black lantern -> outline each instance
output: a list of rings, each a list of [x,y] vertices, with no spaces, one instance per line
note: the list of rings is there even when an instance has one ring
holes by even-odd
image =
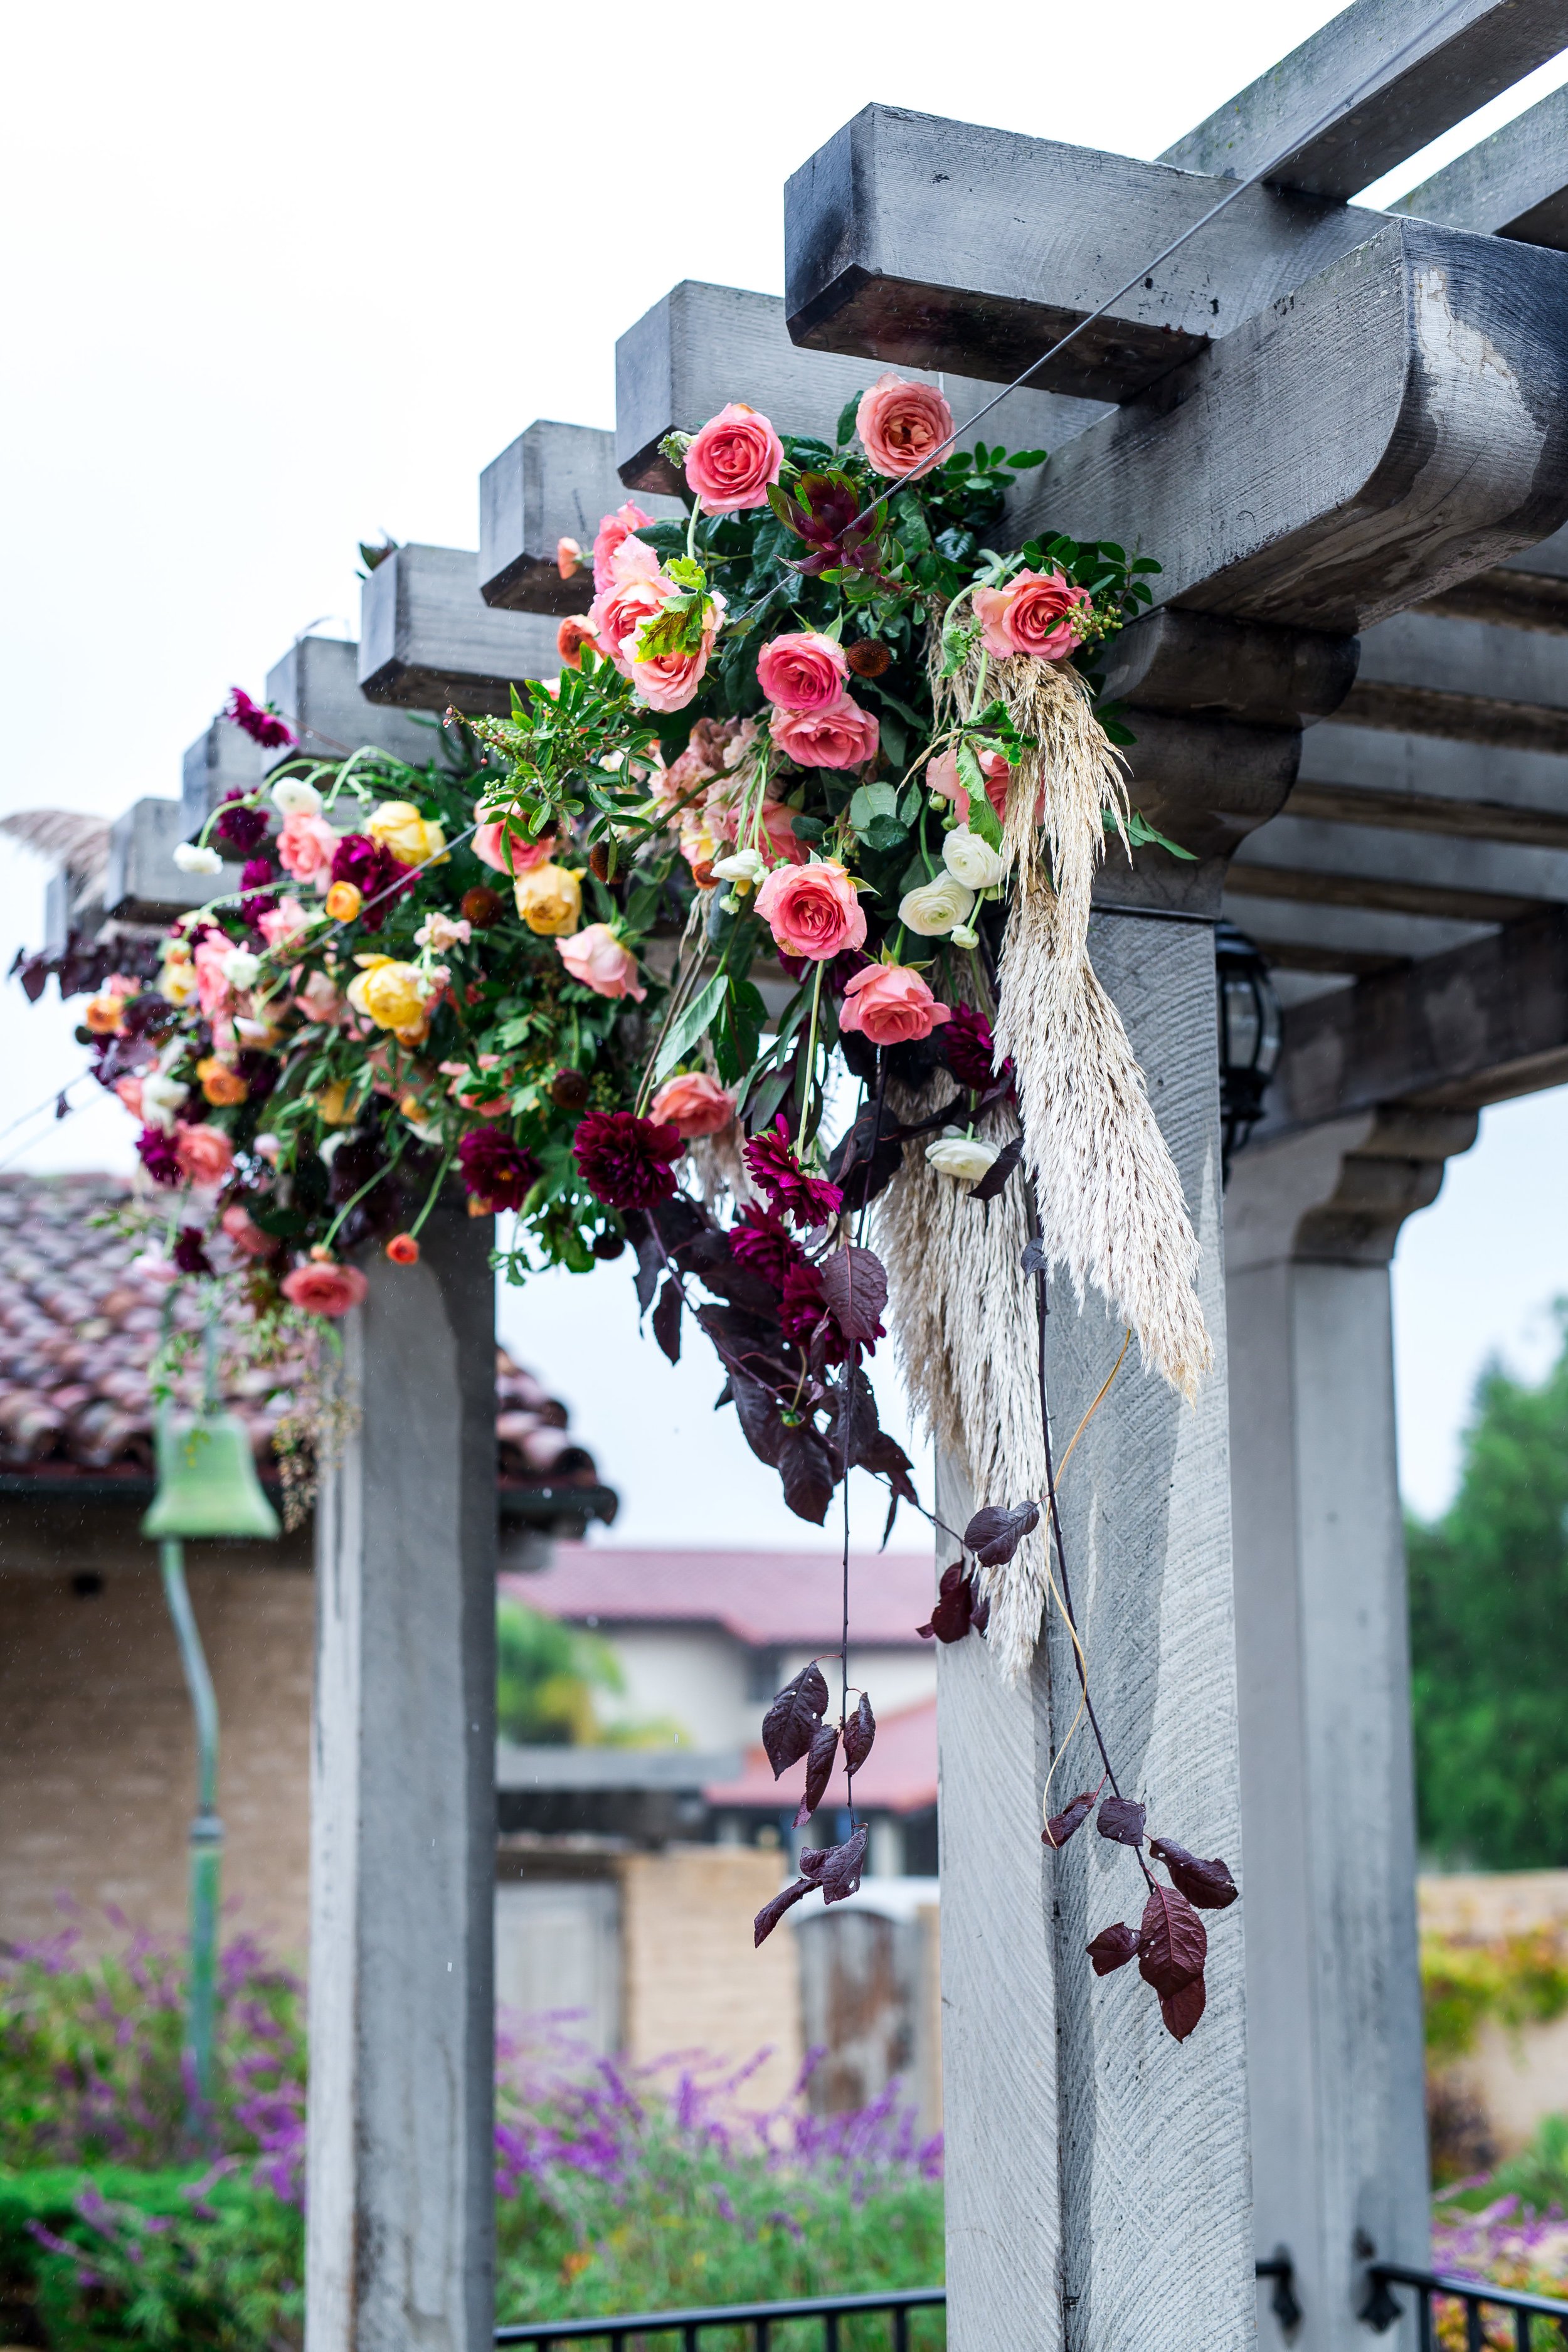
[[[1281,1045],[1281,1007],[1263,957],[1253,942],[1236,926],[1222,920],[1215,927],[1223,1177],[1227,1181],[1234,1151],[1244,1146],[1261,1116],[1268,1084],[1278,1062]]]

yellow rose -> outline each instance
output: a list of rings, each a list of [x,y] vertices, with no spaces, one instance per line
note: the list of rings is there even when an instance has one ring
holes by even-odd
[[[422,1037],[427,1026],[428,979],[416,966],[384,956],[360,960],[363,967],[346,991],[349,1004],[380,1028],[399,1034],[416,1033]]]
[[[319,1117],[323,1123],[332,1126],[351,1124],[353,1117],[345,1108],[348,1088],[346,1081],[339,1080],[331,1083],[315,1097],[315,1107]]]
[[[330,919],[345,923],[352,922],[357,919],[363,908],[363,894],[357,886],[345,880],[332,883],[326,895],[325,908]]]
[[[370,815],[365,829],[370,837],[406,866],[420,866],[444,849],[445,836],[440,824],[425,819],[412,803],[389,801],[379,805]],[[443,856],[436,862],[448,862]]]
[[[183,1008],[196,993],[197,979],[191,949],[186,941],[182,939],[169,941],[164,948],[159,982],[159,992],[172,1004]]]
[[[564,936],[575,932],[580,923],[582,893],[580,881],[575,872],[547,861],[517,876],[514,889],[517,912],[531,931],[541,936]]]

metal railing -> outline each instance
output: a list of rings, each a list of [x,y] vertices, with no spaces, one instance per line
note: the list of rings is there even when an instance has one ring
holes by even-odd
[[[635,2337],[679,2336],[682,2352],[700,2352],[701,2335],[721,2328],[749,2327],[754,2352],[769,2352],[772,2328],[784,2322],[803,2320],[821,2321],[823,2352],[839,2352],[842,2320],[851,2315],[884,2315],[891,2321],[887,2339],[891,2352],[910,2352],[909,2313],[916,2309],[945,2307],[944,2287],[883,2291],[877,2293],[580,2319],[531,2322],[496,2329],[495,2344],[549,2347],[586,2342],[607,2343],[611,2352],[624,2352]]]
[[[1458,2304],[1464,2316],[1466,2352],[1556,2352],[1557,2347],[1568,2347],[1568,2302],[1423,2270],[1375,2263],[1368,2268],[1369,2294],[1359,2316],[1373,2329],[1383,2333],[1404,2315],[1405,2306],[1393,2292],[1394,2285],[1413,2289],[1417,2296],[1419,2352],[1435,2352],[1437,2342],[1436,2305],[1446,2300]],[[1510,2336],[1488,2332],[1488,2312],[1511,2315]],[[1531,2319],[1557,2322],[1555,2330],[1531,2329]]]

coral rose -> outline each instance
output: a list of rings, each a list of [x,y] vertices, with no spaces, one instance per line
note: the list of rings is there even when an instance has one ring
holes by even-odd
[[[388,802],[379,804],[366,820],[365,832],[372,841],[387,850],[402,866],[416,866],[436,857],[445,847],[445,835],[438,823],[425,819],[414,804],[405,802]]]
[[[631,661],[628,673],[637,689],[650,709],[667,714],[684,709],[693,698],[704,676],[717,633],[716,625],[704,629],[700,645],[696,653],[674,654]]]
[[[684,1140],[716,1134],[729,1127],[734,1118],[734,1097],[704,1071],[679,1075],[667,1081],[653,1097],[647,1115],[654,1122],[673,1125]]]
[[[765,644],[758,658],[757,676],[763,695],[779,709],[795,715],[826,709],[845,698],[847,664],[843,647],[833,638],[816,632],[794,632],[775,637]]]
[[[561,619],[557,632],[557,653],[563,665],[574,669],[580,669],[582,665],[582,651],[584,646],[591,646],[596,654],[602,652],[588,620],[583,615],[569,614]]]
[[[575,872],[547,861],[518,875],[513,890],[517,912],[531,930],[541,936],[568,936],[578,929],[581,914],[581,884]]]
[[[612,583],[614,560],[639,528],[645,527],[654,520],[633,500],[627,500],[612,514],[605,514],[601,520],[593,545],[593,573],[595,592],[601,592]],[[652,566],[657,567],[657,555],[641,541],[635,542],[638,551],[647,554]]]
[[[745,404],[731,402],[700,429],[688,448],[685,463],[686,478],[703,512],[711,515],[765,506],[768,487],[779,480],[784,456],[783,446],[769,419]]]
[[[287,814],[275,845],[281,866],[296,882],[311,883],[324,889],[327,886],[340,837],[334,828],[321,815],[305,811]]]
[[[795,812],[781,801],[764,801],[762,812],[762,824],[769,863],[775,863],[782,859],[793,865],[805,865],[810,860],[810,846],[796,837],[794,827]]]
[[[476,829],[469,845],[479,860],[496,871],[515,876],[542,864],[549,858],[556,836],[549,833],[531,843],[520,829],[513,829],[510,843],[510,866],[509,867],[504,820],[488,820],[482,816],[482,803],[475,804]]]
[[[968,822],[971,795],[960,781],[955,751],[948,750],[928,762],[925,780],[929,791],[953,803],[962,822]],[[1012,767],[1001,752],[986,751],[977,754],[985,784],[986,795],[999,821],[1003,821]]]
[[[359,1269],[329,1262],[310,1261],[295,1267],[283,1280],[279,1287],[290,1303],[303,1311],[331,1318],[338,1318],[363,1302],[368,1292],[367,1277]]]
[[[911,383],[886,372],[862,396],[857,411],[857,430],[872,469],[885,477],[912,478],[929,470],[938,460],[938,452],[953,432],[952,412],[943,394],[933,385]]]
[[[776,747],[798,765],[805,768],[847,769],[862,765],[876,758],[880,733],[877,719],[846,694],[837,700],[812,712],[797,713],[775,709],[770,720],[770,735]]]
[[[231,1107],[243,1102],[247,1098],[249,1089],[246,1080],[237,1071],[214,1055],[198,1061],[196,1073],[205,1098],[214,1107]]]
[[[233,1166],[234,1148],[227,1136],[205,1123],[194,1125],[182,1121],[176,1124],[174,1136],[174,1149],[181,1171],[192,1183],[211,1186],[223,1181]]]
[[[556,938],[556,949],[571,976],[604,997],[619,999],[629,996],[641,1003],[647,992],[637,984],[637,961],[607,923],[596,922],[568,938]]]
[[[634,640],[645,622],[658,614],[674,592],[673,583],[660,575],[638,575],[613,583],[595,596],[586,620],[598,646],[624,677],[632,675],[628,640]]]
[[[826,961],[843,950],[862,948],[867,935],[867,920],[847,871],[835,861],[822,861],[801,866],[780,866],[769,873],[757,893],[756,910],[768,923],[776,945],[785,953],[815,961]]]
[[[279,1241],[258,1225],[243,1206],[237,1203],[224,1209],[220,1220],[221,1227],[233,1244],[245,1255],[260,1258],[275,1254],[279,1245]]]
[[[877,964],[865,968],[847,982],[839,1014],[839,1030],[862,1033],[873,1045],[885,1046],[922,1039],[952,1018],[952,1008],[935,998],[921,974],[900,965]]]
[[[1063,658],[1081,640],[1093,601],[1087,590],[1070,582],[1060,571],[1045,573],[1025,571],[1001,588],[976,588],[973,600],[984,646],[994,656],[1027,656],[1048,660]]]

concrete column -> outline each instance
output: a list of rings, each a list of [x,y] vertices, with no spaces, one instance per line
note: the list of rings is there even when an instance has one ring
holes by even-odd
[[[1089,933],[1095,967],[1120,1007],[1180,1172],[1203,1248],[1201,1290],[1217,1360],[1192,1410],[1130,1361],[1080,1443],[1060,1492],[1065,1538],[1098,1709],[1124,1791],[1148,1801],[1152,1830],[1230,1864],[1244,1891],[1241,1904],[1209,1918],[1208,2010],[1193,2036],[1178,2046],[1134,1968],[1096,1979],[1083,1948],[1101,1927],[1141,1916],[1144,1890],[1131,1853],[1086,1830],[1057,1855],[1041,1845],[1039,1801],[1054,1744],[1067,1734],[1078,1703],[1069,1642],[1053,1625],[1026,1686],[1008,1691],[977,1639],[942,1649],[940,1663],[943,2091],[947,2139],[950,2341],[958,2352],[1236,2352],[1255,2342],[1243,2004],[1243,1937],[1249,1877],[1239,1835],[1213,945],[1205,922],[1100,912]],[[1058,1455],[1117,1358],[1122,1327],[1098,1296],[1079,1307],[1067,1289],[1053,1291],[1047,1344],[1052,1420]],[[961,1528],[971,1502],[963,1465],[939,1465],[939,1517]],[[1058,1785],[1065,1798],[1100,1776],[1081,1729]]]
[[[441,1208],[426,1224],[416,1267],[369,1262],[370,1297],[344,1324],[344,1388],[361,1418],[322,1493],[318,1511],[318,1643],[312,1746],[307,2345],[314,2352],[483,2352],[493,2331],[493,2037],[495,1413],[491,1223]]]
[[[1297,2352],[1361,2352],[1369,2338],[1357,2321],[1371,2256],[1423,2264],[1429,2247],[1405,1560],[1395,1449],[1389,1266],[1403,1218],[1436,1197],[1446,1158],[1474,1142],[1474,1114],[1384,1110],[1334,1122],[1239,1155],[1226,1198],[1226,1254],[1247,1920],[1248,2048],[1258,2254],[1289,2248],[1305,2315]],[[1410,2302],[1391,2345],[1415,2347]]]

